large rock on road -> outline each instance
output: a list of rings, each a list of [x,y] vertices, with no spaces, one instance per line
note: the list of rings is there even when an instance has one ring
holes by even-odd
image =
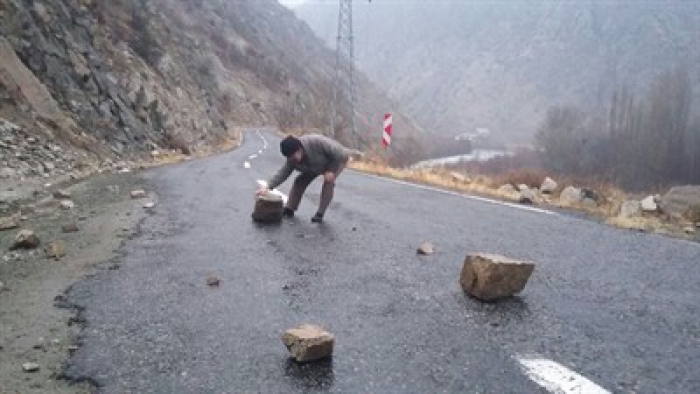
[[[460,278],[460,284],[463,290],[472,296],[483,301],[493,301],[502,298],[511,296],[522,291],[527,283],[534,269],[534,263],[514,260],[500,255],[484,254],[469,254],[464,263]]]

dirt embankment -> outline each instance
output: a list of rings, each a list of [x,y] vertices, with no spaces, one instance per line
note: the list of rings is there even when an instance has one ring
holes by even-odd
[[[88,382],[72,383],[60,379],[63,362],[77,346],[79,326],[76,311],[64,306],[62,295],[72,284],[99,269],[118,269],[113,262],[122,241],[136,233],[137,224],[150,210],[143,207],[148,202],[156,202],[155,196],[149,195],[144,199],[131,199],[131,190],[145,188],[139,173],[98,174],[82,182],[70,185],[61,190],[70,194],[70,199],[52,197],[58,189],[54,187],[47,188],[30,200],[23,201],[20,207],[19,227],[0,231],[0,348],[0,393],[81,393],[91,391]],[[42,244],[34,249],[10,250],[16,235],[22,229],[31,229],[39,238]],[[48,258],[45,249],[51,242],[63,241],[67,253],[59,259]],[[36,363],[38,371],[25,372],[26,363]],[[61,208],[61,201],[73,201],[73,209]],[[3,188],[14,189],[11,181],[3,182]]]

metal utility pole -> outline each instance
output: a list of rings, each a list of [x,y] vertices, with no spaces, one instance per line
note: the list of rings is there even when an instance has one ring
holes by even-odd
[[[354,70],[354,56],[352,0],[339,0],[338,32],[337,36],[335,80],[333,86],[333,93],[332,112],[330,122],[330,136],[356,144],[355,148],[359,148],[360,143],[355,120],[355,108],[357,101]],[[349,125],[351,136],[346,136],[343,129]]]

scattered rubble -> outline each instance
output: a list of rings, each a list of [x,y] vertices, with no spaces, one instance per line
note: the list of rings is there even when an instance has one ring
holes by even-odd
[[[145,191],[143,190],[133,190],[135,191],[131,191],[130,195],[132,199],[141,199],[147,197],[147,195]]]
[[[463,290],[474,297],[483,301],[493,301],[502,298],[511,296],[522,291],[527,283],[534,269],[534,263],[530,262],[513,260],[503,256],[488,254],[471,254],[466,257],[460,277],[460,283]]]
[[[71,198],[71,194],[68,192],[64,190],[57,190],[53,192],[53,197],[57,199],[61,199],[64,200],[69,199]]]
[[[292,358],[301,363],[324,359],[332,356],[335,339],[333,335],[318,325],[305,324],[298,327],[287,330],[281,337],[282,341],[289,351]]]
[[[219,278],[214,276],[211,276],[207,278],[206,283],[208,286],[213,287],[217,287],[219,286],[221,281],[220,280]]]
[[[435,250],[434,246],[432,243],[428,242],[423,242],[419,247],[417,251],[417,254],[422,255],[430,255],[434,254]]]
[[[59,205],[61,209],[66,210],[71,210],[75,208],[75,203],[71,200],[62,200]]]
[[[23,249],[32,249],[38,247],[40,243],[39,239],[33,231],[25,229],[20,231],[15,238],[10,250]]]
[[[65,233],[74,233],[79,232],[79,228],[77,224],[75,223],[68,223],[70,224],[63,225],[62,228],[62,232]]]
[[[62,241],[53,241],[47,245],[45,251],[48,258],[59,260],[66,255],[66,244]]]
[[[8,217],[0,217],[0,231],[4,231],[17,228],[19,227],[18,217],[16,216],[12,216]]]
[[[30,373],[39,371],[40,367],[39,364],[32,362],[27,362],[22,365],[22,368],[24,372]]]

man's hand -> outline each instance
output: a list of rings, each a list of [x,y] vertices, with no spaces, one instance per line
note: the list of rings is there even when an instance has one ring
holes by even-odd
[[[259,197],[267,193],[270,190],[266,187],[268,186],[260,186],[256,192],[256,196]]]
[[[336,178],[336,174],[334,172],[330,171],[326,171],[323,176],[324,176],[324,182],[328,183],[332,183],[335,182]]]

